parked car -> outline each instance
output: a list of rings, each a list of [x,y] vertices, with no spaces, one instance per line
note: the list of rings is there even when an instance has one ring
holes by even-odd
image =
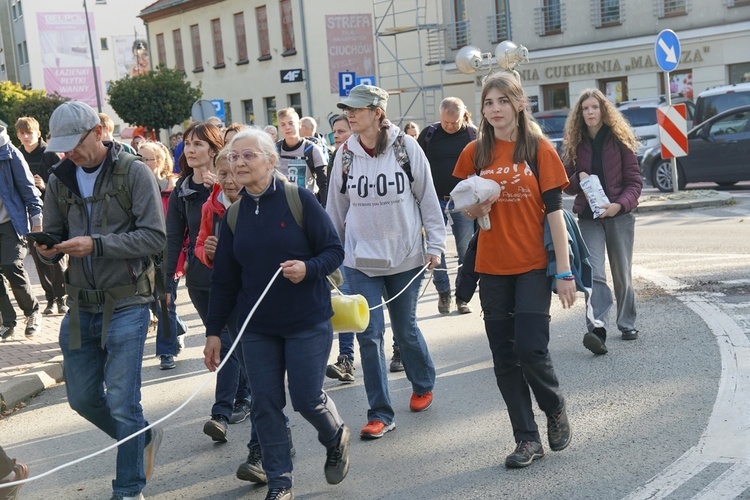
[[[714,87],[706,90],[700,93],[696,101],[695,112],[695,124],[700,123],[721,112],[741,106],[750,104],[750,82],[744,83],[725,85]]]
[[[750,180],[750,104],[717,114],[694,128],[688,132],[688,156],[677,158],[678,174],[678,188],[683,190],[686,184],[696,182],[714,182],[721,186],[730,186],[740,181]],[[663,192],[672,192],[672,180],[671,159],[662,159],[660,146],[646,151],[641,166],[642,177]]]
[[[636,154],[639,164],[647,150],[660,144],[656,109],[667,105],[666,96],[662,96],[653,98],[637,99],[622,102],[618,105],[618,109],[625,117],[629,122],[639,142],[639,146]],[[672,104],[685,103],[687,107],[687,113],[688,129],[692,128],[693,121],[694,105],[690,100],[684,97],[676,96],[671,99]]]
[[[569,113],[569,109],[560,109],[554,110],[537,112],[532,115],[539,124],[545,134],[550,140],[556,148],[559,155],[562,155],[562,148],[564,140],[564,127]]]

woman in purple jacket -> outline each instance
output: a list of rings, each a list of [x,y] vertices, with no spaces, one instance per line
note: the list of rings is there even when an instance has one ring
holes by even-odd
[[[570,183],[565,192],[576,196],[572,212],[577,213],[580,230],[591,254],[590,259],[593,270],[592,306],[595,319],[603,322],[603,327],[595,327],[587,318],[587,330],[583,342],[584,346],[595,354],[606,354],[606,330],[609,311],[613,304],[612,293],[606,281],[605,252],[609,258],[617,306],[616,324],[624,341],[637,339],[635,295],[632,283],[632,264],[635,218],[631,211],[637,206],[642,187],[639,164],[635,155],[637,141],[629,124],[623,116],[598,89],[584,89],[569,116],[565,126],[566,143],[563,152],[563,158]],[[590,175],[597,175],[609,200],[603,213],[595,217],[584,195],[580,183]]]

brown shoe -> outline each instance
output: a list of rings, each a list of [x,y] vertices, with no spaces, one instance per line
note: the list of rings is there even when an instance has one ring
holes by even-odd
[[[450,291],[448,292],[439,293],[438,308],[440,314],[449,314],[451,309],[451,295]]]
[[[18,497],[18,493],[23,484],[9,487],[3,487],[3,483],[7,483],[26,479],[28,476],[28,468],[25,464],[17,463],[14,458],[14,463],[13,472],[16,474],[12,481],[8,480],[0,481],[0,500],[16,500]]]
[[[468,303],[463,301],[459,299],[456,299],[457,311],[461,314],[468,314],[473,312]]]

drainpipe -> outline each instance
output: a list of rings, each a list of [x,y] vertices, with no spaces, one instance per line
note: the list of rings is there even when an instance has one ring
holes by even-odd
[[[305,86],[307,97],[307,103],[309,112],[309,116],[315,116],[313,109],[310,80],[308,56],[308,52],[306,40],[306,28],[303,4],[303,0],[299,0],[299,9],[301,25],[302,45],[304,52],[303,57],[303,61],[305,77]]]

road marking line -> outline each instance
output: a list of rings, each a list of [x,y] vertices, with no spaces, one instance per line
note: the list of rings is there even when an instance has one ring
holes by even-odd
[[[711,463],[741,462],[732,468],[726,472],[699,494],[706,498],[730,498],[737,495],[721,495],[718,491],[744,491],[750,482],[748,471],[750,464],[750,435],[746,416],[750,414],[750,340],[739,325],[716,306],[710,303],[704,294],[684,292],[685,285],[656,271],[639,266],[633,266],[633,273],[663,288],[693,311],[703,320],[717,340],[721,358],[721,373],[716,400],[705,430],[696,445],[663,471],[626,497],[629,500],[652,500],[665,498]],[[717,490],[711,490],[712,484]]]
[[[694,497],[694,500],[704,500],[727,499],[737,497],[750,487],[750,462],[738,462],[713,481]]]

